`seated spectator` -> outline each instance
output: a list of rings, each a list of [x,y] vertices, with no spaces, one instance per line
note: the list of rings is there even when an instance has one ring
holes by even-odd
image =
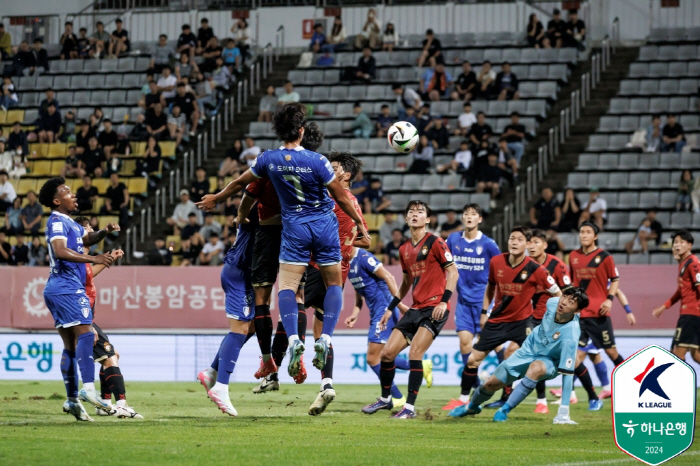
[[[222,57],[225,65],[228,69],[232,76],[239,76],[242,71],[242,58],[240,53],[240,49],[236,47],[235,39],[228,39],[225,43],[225,47],[222,52]]]
[[[666,123],[663,127],[662,134],[662,139],[660,147],[661,152],[670,152],[681,153],[686,143],[683,126],[676,122],[676,115],[669,112]]]
[[[223,253],[224,247],[222,242],[217,234],[212,233],[209,238],[209,239],[204,245],[200,253],[197,265],[208,265],[215,266],[223,264]]]
[[[481,69],[477,76],[477,85],[475,88],[474,99],[481,99],[485,100],[489,99],[493,96],[495,89],[494,89],[496,74],[491,65],[490,61],[484,61]]]
[[[601,197],[597,187],[594,186],[590,188],[589,195],[589,200],[583,204],[581,214],[579,220],[579,226],[586,221],[594,222],[602,232],[604,224],[607,222],[607,202]]]
[[[15,151],[19,155],[25,154],[24,155],[28,154],[28,145],[27,136],[25,132],[21,130],[21,125],[19,121],[17,121],[12,124],[12,129],[8,137],[7,144],[7,149],[11,151]]]
[[[353,133],[354,137],[359,138],[369,138],[372,132],[374,126],[368,114],[362,110],[361,104],[359,101],[354,103],[354,112],[356,116],[350,128]]]
[[[196,170],[196,179],[191,183],[190,190],[190,197],[191,201],[195,203],[200,202],[203,196],[210,193],[210,184],[205,168],[200,166]]]
[[[331,29],[329,37],[327,39],[326,50],[330,52],[337,52],[342,50],[345,46],[345,41],[347,37],[347,32],[345,26],[343,25],[341,16],[337,15],[334,19],[333,26]]]
[[[184,83],[179,83],[177,86],[177,91],[172,104],[179,106],[182,112],[190,123],[190,136],[195,136],[199,122],[200,114],[199,108],[196,97],[190,92],[186,92],[186,87]]]
[[[387,212],[384,215],[384,221],[381,225],[379,229],[379,239],[381,243],[385,245],[392,241],[392,235],[394,230],[397,229],[400,231],[405,222],[402,221],[400,216],[393,213]]]
[[[518,112],[512,112],[510,116],[511,124],[506,126],[502,135],[506,142],[509,150],[512,151],[519,166],[524,152],[524,144],[523,140],[527,129],[520,122],[520,116]]]
[[[104,118],[104,114],[101,107],[95,107],[94,111],[92,115],[91,114],[89,119],[91,128],[96,135],[104,130],[103,122]]]
[[[460,142],[460,145],[458,152],[457,151],[453,160],[448,164],[438,166],[436,170],[440,173],[446,173],[450,171],[460,174],[465,181],[468,181],[467,186],[473,186],[473,180],[469,174],[473,157],[469,147],[468,141],[464,140]]]
[[[9,173],[13,169],[14,161],[14,152],[6,149],[6,143],[4,139],[0,139],[0,170],[4,170]]]
[[[22,215],[21,198],[15,197],[5,212],[5,227],[10,235],[19,234],[24,231],[24,226],[22,220]],[[0,178],[2,173],[0,172]]]
[[[426,37],[422,43],[422,50],[420,55],[417,61],[417,65],[420,69],[424,64],[426,62],[433,58],[441,57],[441,44],[440,40],[436,38],[432,29],[428,29],[426,32]]]
[[[473,124],[477,122],[477,117],[473,114],[471,104],[470,102],[465,102],[463,106],[463,112],[458,116],[457,123],[457,127],[455,130],[455,136],[460,136],[467,137],[468,134]]]
[[[167,138],[167,115],[163,113],[163,107],[161,103],[156,103],[153,108],[146,113],[145,121],[147,133],[153,136],[158,140],[163,140]]]
[[[48,53],[43,47],[43,40],[39,38],[34,39],[32,53],[34,56],[34,60],[35,62],[33,70],[31,70],[31,74],[37,76],[46,72],[50,69]]]
[[[399,250],[401,245],[406,241],[403,235],[402,230],[397,228],[391,231],[391,241],[387,242],[384,251],[384,265],[400,265],[400,254]]]
[[[275,87],[271,85],[267,87],[267,94],[261,98],[259,105],[259,109],[258,122],[271,122],[273,114],[277,106],[277,97],[275,94]]]
[[[359,205],[365,206],[365,198],[367,197],[367,193],[370,187],[370,183],[369,179],[365,178],[363,170],[359,169],[357,174],[355,178],[351,184],[350,191],[357,199]],[[366,208],[364,212],[368,212]]]
[[[199,232],[204,241],[208,241],[211,236],[214,235],[221,237],[222,233],[222,227],[220,223],[216,221],[215,216],[209,213],[204,216],[204,224],[201,228]]]
[[[552,47],[558,48],[562,48],[565,44],[567,25],[561,18],[560,10],[555,8],[553,11],[553,19],[549,21],[547,28],[547,37]]]
[[[0,22],[0,61],[6,60],[10,57],[12,53],[11,40],[11,34],[5,31],[4,24]]]
[[[200,81],[204,78],[198,66],[194,60],[191,60],[189,54],[182,54],[179,60],[176,64],[175,70],[175,74],[177,82],[181,82],[184,78],[188,78],[188,83],[195,83]]]
[[[444,121],[441,115],[435,115],[433,119],[433,124],[430,128],[426,133],[429,140],[432,144],[435,149],[443,149],[449,147],[449,129],[444,125]]]
[[[151,54],[152,56],[150,63],[149,72],[152,73],[161,73],[164,68],[170,66],[170,59],[176,57],[176,52],[167,42],[167,35],[161,34],[157,43]]]
[[[489,145],[489,138],[493,135],[493,131],[490,125],[486,124],[486,118],[484,112],[479,112],[477,115],[477,119],[476,123],[472,125],[468,134],[472,153],[477,153],[480,149],[485,148]]]
[[[578,18],[578,11],[572,8],[569,12],[569,20],[566,26],[565,45],[567,47],[572,47],[576,48],[580,51],[585,51],[586,46],[585,43],[586,29],[585,22]]]
[[[107,118],[103,119],[104,130],[99,133],[98,140],[99,145],[103,150],[105,152],[105,156],[109,159],[115,151],[118,143],[118,137],[117,133],[113,130],[113,126],[111,120]]]
[[[66,113],[63,124],[63,131],[59,137],[59,140],[65,143],[74,143],[76,139],[77,123],[75,118],[75,114],[72,110],[68,110]]]
[[[409,87],[403,87],[401,84],[395,83],[392,86],[392,90],[396,96],[396,106],[399,120],[406,120],[407,113],[405,109],[412,108],[417,112],[423,105],[420,95],[413,89]]]
[[[147,264],[153,266],[170,266],[172,263],[172,253],[167,247],[166,249],[165,240],[163,237],[158,237],[155,241],[155,248],[148,252],[147,257]]]
[[[432,127],[433,123],[433,119],[430,113],[430,104],[424,103],[420,109],[416,117],[417,121],[415,125],[418,131],[419,135],[423,135]]]
[[[314,29],[309,46],[309,51],[314,53],[318,53],[325,44],[326,42],[326,37],[323,31],[323,25],[319,23],[314,25]]]
[[[0,228],[0,266],[14,265],[12,253],[12,247],[7,240],[6,233],[4,229]]]
[[[496,207],[496,199],[500,191],[500,180],[502,172],[500,167],[498,165],[498,155],[493,152],[489,152],[486,163],[478,163],[475,176],[477,182],[476,191],[478,193],[490,192],[491,196],[490,204],[490,208],[493,209]]]
[[[209,41],[207,45],[202,54],[204,61],[199,68],[204,72],[210,72],[216,68],[217,64],[217,58],[221,57],[223,49],[219,44],[217,37],[212,37]]]
[[[646,152],[657,152],[660,148],[661,141],[662,135],[663,125],[661,125],[661,115],[656,114],[652,116],[652,120],[651,124],[647,127],[646,134]]]
[[[433,145],[429,142],[428,138],[424,133],[420,138],[418,143],[413,153],[413,157],[414,159],[412,164],[407,173],[418,174],[429,174],[432,167],[434,149]]]
[[[138,114],[136,121],[134,126],[130,132],[128,137],[130,141],[141,142],[146,141],[150,135],[147,127],[145,121],[145,114]],[[157,104],[160,105],[160,103]],[[167,125],[167,119],[166,122]]]
[[[529,45],[535,48],[550,48],[549,40],[546,35],[542,24],[535,13],[530,14],[527,29],[527,34],[526,38]]]
[[[32,52],[30,51],[28,43],[26,41],[22,41],[19,46],[15,54],[12,58],[12,64],[5,67],[4,74],[10,74],[14,76],[28,76],[34,72],[35,58]]]
[[[182,31],[178,38],[176,51],[180,54],[186,54],[190,55],[190,58],[194,57],[197,47],[197,40],[196,36],[192,32],[189,24],[183,24],[181,28]]]
[[[13,260],[14,264],[18,266],[24,266],[28,264],[29,260],[29,248],[26,244],[24,235],[16,235],[17,244],[13,248],[12,252]]]
[[[28,258],[29,259],[28,266],[44,266],[48,263],[47,252],[46,247],[42,245],[39,237],[36,236],[32,238],[31,246],[29,247]]]
[[[390,109],[389,105],[384,104],[381,108],[381,112],[377,119],[376,125],[377,133],[377,137],[385,137],[389,129],[392,125],[394,121],[390,114]]]
[[[405,114],[406,114],[403,120],[417,127],[418,125],[418,121],[413,107],[409,107],[405,109]]]
[[[367,193],[368,194],[364,197],[365,209],[365,213],[383,213],[385,209],[391,205],[390,199],[386,198],[384,195],[382,187],[381,180],[377,179],[371,179]]]
[[[650,222],[651,234],[647,235],[647,239],[651,239],[655,240],[656,245],[659,246],[661,242],[661,238],[663,233],[663,227],[661,223],[657,219],[657,208],[652,208],[647,210],[646,217]]]
[[[81,177],[85,176],[85,171],[81,168],[75,145],[68,146],[68,155],[66,158],[66,163],[61,169],[60,175],[65,178]]]
[[[130,198],[128,189],[124,183],[120,181],[118,173],[112,173],[110,176],[110,183],[105,194],[104,205],[101,212],[103,215],[118,212],[119,216],[119,224],[121,229],[124,230],[128,227],[129,219],[129,206]]]
[[[678,195],[676,203],[676,211],[682,212],[691,211],[691,198],[690,194],[695,184],[695,182],[692,177],[692,172],[688,169],[682,171],[678,191]]]
[[[203,53],[204,49],[211,38],[215,36],[213,29],[209,25],[208,18],[205,17],[200,20],[200,28],[198,29],[197,40],[197,48],[196,52],[198,55]]]
[[[509,148],[505,139],[501,138],[498,143],[499,151],[499,164],[504,172],[512,175],[513,183],[517,182],[519,177],[518,176],[519,164],[514,152]]]
[[[161,77],[157,80],[157,91],[161,93],[161,103],[164,109],[167,108],[174,98],[176,93],[177,79],[174,75],[172,75],[170,67],[168,65],[162,69]]]
[[[393,48],[399,43],[399,39],[398,35],[395,30],[394,23],[388,22],[384,31],[382,38],[382,50],[384,51],[393,52]]]
[[[60,110],[60,106],[59,102],[55,98],[55,94],[54,89],[50,88],[45,91],[46,98],[41,101],[39,107],[39,117],[48,114],[48,108],[49,104],[54,103],[56,110]]]
[[[43,208],[37,201],[37,196],[35,192],[30,189],[27,193],[27,199],[28,203],[22,208],[22,213],[21,218],[24,230],[30,232],[30,234],[35,235],[39,234],[43,212]]]
[[[81,156],[85,150],[89,149],[89,140],[95,136],[94,132],[86,120],[81,120],[79,123],[80,128],[76,136],[76,152],[78,156]]]
[[[188,214],[188,223],[181,229],[180,236],[181,240],[185,241],[189,241],[193,246],[201,248],[204,243],[203,237],[199,234],[201,227],[198,223],[198,219],[197,215],[193,212]]]
[[[553,255],[563,261],[564,259],[564,255],[565,247],[562,241],[558,236],[555,230],[551,229],[546,230],[547,242],[547,248],[545,249],[545,253]]]
[[[115,22],[117,28],[112,33],[110,37],[109,48],[109,56],[113,58],[118,58],[122,54],[128,53],[130,49],[130,42],[128,36],[128,32],[123,27],[122,20],[118,18]]]
[[[180,198],[181,202],[174,209],[173,215],[166,220],[167,224],[173,227],[175,234],[179,234],[180,230],[188,221],[188,215],[193,212],[197,215],[197,223],[201,225],[202,223],[202,213],[190,199],[188,190],[183,188],[180,192]]]
[[[91,45],[89,53],[90,58],[103,58],[104,51],[108,50],[110,39],[110,34],[104,30],[104,24],[99,21],[96,24],[96,32],[91,35],[89,39],[90,46]]]
[[[240,51],[242,59],[242,64],[244,64],[249,55],[249,50],[252,43],[251,39],[252,35],[248,26],[247,20],[243,18],[239,18],[232,27],[231,30],[235,35],[236,44]]]
[[[221,90],[226,91],[228,90],[232,81],[232,76],[230,71],[228,67],[224,66],[223,59],[222,57],[216,57],[216,65],[212,72],[212,79],[215,84],[217,90]]]
[[[179,105],[174,105],[170,114],[167,119],[167,124],[169,135],[171,140],[175,141],[179,150],[181,147],[181,143],[183,136],[187,134],[186,129],[186,116],[181,111]]]
[[[548,187],[544,187],[541,191],[541,198],[531,207],[529,212],[531,227],[545,230],[558,228],[561,220],[561,208],[553,193],[552,189]]]
[[[107,160],[104,153],[100,147],[99,149],[97,138],[93,136],[89,138],[88,148],[78,155],[79,163],[79,167],[88,175],[93,175],[96,177],[101,177],[104,173]]]
[[[92,211],[98,198],[99,194],[97,188],[92,185],[92,180],[89,176],[85,175],[82,177],[83,185],[77,191],[76,195],[78,204],[79,211],[84,212]]]
[[[367,17],[362,30],[355,38],[355,48],[358,50],[368,47],[372,49],[376,49],[379,43],[381,31],[381,23],[376,18],[376,12],[374,8],[370,8],[367,13]]]
[[[246,149],[240,154],[239,159],[240,163],[248,166],[249,167],[253,166],[255,160],[262,151],[260,147],[256,145],[254,140],[252,137],[248,137],[245,139]]]
[[[462,65],[462,72],[457,79],[455,89],[452,93],[452,100],[463,100],[468,103],[474,97],[475,89],[477,85],[477,79],[475,73],[473,72],[469,61],[464,61]]]
[[[160,165],[162,152],[158,142],[154,136],[149,136],[144,154],[141,159],[136,161],[136,168],[134,174],[146,177],[151,173],[158,172],[160,169]]]
[[[625,249],[628,254],[633,254],[641,251],[643,254],[648,255],[648,237],[651,233],[651,222],[648,218],[644,218],[641,223],[633,239],[625,244]]]
[[[150,81],[148,84],[149,88],[149,92],[144,96],[144,110],[152,109],[156,103],[161,103],[165,100],[162,97],[162,92],[159,90],[157,81]]]
[[[5,75],[3,78],[2,92],[0,96],[0,110],[4,111],[15,107],[19,105],[19,100],[17,95],[15,91],[15,87],[11,80],[11,76]]]
[[[358,61],[357,68],[355,72],[355,78],[365,83],[369,83],[376,78],[376,61],[372,54],[372,49],[369,47],[364,47],[362,54]]]
[[[453,79],[449,72],[445,71],[444,65],[442,62],[438,62],[434,68],[426,70],[423,74],[420,81],[420,87],[424,100],[438,101],[449,96],[451,87],[453,83]]]
[[[83,27],[79,29],[78,44],[78,58],[85,59],[90,56],[90,41],[87,35],[87,28]]]
[[[570,232],[574,230],[578,230],[579,220],[581,213],[581,205],[572,188],[566,188],[564,192],[564,199],[561,208],[561,219],[559,229],[560,232]]]
[[[182,260],[180,264],[182,266],[190,266],[195,264],[201,250],[201,247],[196,246],[192,244],[191,240],[181,240],[181,250]]]
[[[446,221],[441,225],[440,230],[440,234],[443,239],[447,239],[451,233],[463,231],[464,227],[461,221],[457,216],[455,211],[451,209],[447,211],[446,216],[447,216]]]
[[[218,176],[221,177],[231,176],[235,172],[240,172],[239,162],[240,154],[244,151],[240,139],[236,139],[234,142],[232,147],[227,150],[225,158],[220,164]]]
[[[519,83],[517,76],[511,70],[511,66],[509,62],[504,62],[502,66],[502,71],[497,74],[494,89],[495,87],[495,93],[498,94],[498,100],[519,100],[520,96],[518,89]]]
[[[291,81],[287,80],[284,85],[284,89],[285,93],[279,96],[278,101],[278,105],[282,105],[288,103],[299,102],[300,98],[299,94],[295,91],[293,91],[293,86]]]

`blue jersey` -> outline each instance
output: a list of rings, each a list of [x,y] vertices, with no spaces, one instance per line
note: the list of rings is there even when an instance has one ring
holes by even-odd
[[[459,273],[457,288],[459,302],[467,304],[482,306],[486,286],[488,281],[490,259],[500,254],[497,243],[480,231],[474,240],[468,240],[464,237],[462,232],[454,232],[447,238],[447,245],[451,252]]]
[[[258,178],[268,176],[276,191],[280,201],[283,223],[307,223],[333,214],[334,202],[328,193],[326,188],[336,177],[329,161],[323,155],[298,147],[294,149],[281,149],[265,151],[257,157],[250,171]]]
[[[258,211],[257,206],[253,206],[248,216],[249,223],[240,224],[237,231],[236,241],[227,252],[224,261],[228,265],[242,270],[246,272],[250,272],[252,261],[254,239],[259,223]]]
[[[370,311],[370,319],[377,317],[381,318],[392,298],[391,294],[386,283],[383,279],[376,277],[375,272],[383,265],[372,253],[358,248],[355,256],[351,259],[348,277],[356,292],[365,298],[368,307]]]
[[[547,310],[540,325],[535,328],[522,345],[523,351],[536,356],[544,356],[552,360],[560,373],[573,374],[580,335],[579,315],[574,316],[572,320],[564,324],[555,323],[556,311],[560,298],[550,298],[547,302]]]
[[[85,263],[70,262],[56,258],[52,245],[53,240],[61,239],[66,241],[67,248],[83,255],[83,238],[85,231],[83,227],[77,223],[70,217],[53,210],[46,224],[45,234],[50,264],[50,275],[44,290],[44,295],[51,295],[74,294],[85,291],[86,269]]]

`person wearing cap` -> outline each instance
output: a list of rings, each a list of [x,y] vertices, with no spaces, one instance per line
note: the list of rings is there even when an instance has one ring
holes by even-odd
[[[184,24],[182,27],[182,33],[179,35],[177,43],[177,53],[183,54],[184,53],[189,54],[192,59],[194,57],[197,46],[197,38],[192,32],[189,24]]]
[[[566,35],[567,25],[561,18],[560,10],[555,8],[553,11],[553,19],[548,22],[547,29],[547,36],[551,45],[556,48],[560,48],[564,46],[564,40]]]
[[[204,49],[210,40],[215,35],[213,29],[209,25],[208,19],[205,17],[200,20],[200,28],[198,29],[197,40],[197,48],[196,52],[199,56],[203,53]]]
[[[77,36],[73,33],[73,22],[67,21],[64,26],[64,32],[60,38],[61,50],[60,55],[61,59],[78,59],[78,40]]]
[[[104,29],[104,25],[100,20],[96,24],[96,31],[90,36],[89,41],[91,47],[88,55],[92,58],[101,58],[102,54],[106,48],[106,44],[109,44],[110,39],[110,35]]]
[[[130,49],[130,42],[128,36],[128,32],[122,26],[122,20],[120,19],[115,20],[116,28],[112,33],[110,37],[109,52],[109,56],[112,58],[118,58],[123,53],[127,53]]]
[[[179,192],[181,201],[174,209],[173,215],[166,220],[168,225],[172,226],[175,234],[180,234],[180,229],[184,227],[188,222],[189,213],[195,213],[197,217],[197,224],[202,225],[202,213],[190,199],[189,192],[187,189],[183,189]]]
[[[0,22],[0,53],[2,60],[6,60],[10,57],[12,53],[11,42],[11,37],[10,33],[5,31],[4,24]]]
[[[426,33],[426,37],[422,43],[422,51],[417,61],[417,64],[419,68],[423,66],[423,64],[431,58],[441,56],[441,44],[440,40],[436,38],[432,29],[427,29]]]
[[[449,97],[453,82],[453,79],[450,73],[446,71],[442,60],[438,60],[434,67],[435,68],[425,70],[420,80],[420,89],[425,100],[439,101],[444,97]]]
[[[594,222],[600,231],[602,231],[604,225],[607,221],[607,202],[600,195],[598,187],[594,186],[591,186],[589,192],[589,200],[583,204],[581,215],[579,219],[579,226],[586,222]]]
[[[580,51],[585,51],[586,45],[585,47],[586,26],[584,21],[578,18],[578,11],[572,8],[569,12],[569,19],[566,25],[566,41],[565,46],[577,48]]]
[[[5,212],[8,208],[12,207],[14,201],[17,196],[14,187],[8,180],[8,175],[7,171],[3,169],[4,170],[0,170],[0,212]]]

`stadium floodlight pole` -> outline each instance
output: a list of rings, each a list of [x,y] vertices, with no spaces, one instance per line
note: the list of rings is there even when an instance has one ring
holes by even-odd
[[[152,209],[150,206],[147,209],[146,222],[147,228],[146,226],[148,236],[150,236],[152,232]],[[157,205],[159,193],[156,193],[156,205]]]
[[[158,189],[155,194],[155,203],[154,201],[155,209],[155,216],[158,220],[159,216],[159,210],[161,191],[162,190]],[[149,218],[150,216],[150,211],[149,213]],[[149,234],[150,236],[150,232],[149,230]]]
[[[140,217],[141,219],[140,227],[141,225],[140,232],[140,240],[142,244],[145,240],[145,227],[144,229],[146,211],[145,209],[141,209]]]
[[[169,193],[169,202],[172,203],[174,202],[174,180],[175,172],[171,169],[169,176],[170,180],[169,185],[170,186]]]

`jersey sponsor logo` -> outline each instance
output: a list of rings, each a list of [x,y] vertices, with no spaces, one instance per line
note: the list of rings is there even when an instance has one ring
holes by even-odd
[[[89,306],[89,302],[88,298],[84,297],[80,297],[82,298],[79,298],[79,305],[82,306]]]
[[[52,232],[57,233],[62,233],[63,231],[63,224],[59,222],[56,222],[52,224]]]
[[[572,358],[567,358],[566,362],[565,364],[566,368],[571,368],[573,364],[573,362]]]
[[[483,247],[481,246],[477,246],[476,249],[476,253],[480,256],[483,251]]]
[[[90,312],[90,308],[88,307],[83,307],[81,310],[83,317],[86,318],[89,316]]]
[[[275,168],[274,164],[270,163],[268,166],[268,169],[272,171],[276,170],[275,169]]]
[[[46,316],[50,313],[46,306],[43,294],[43,290],[47,282],[47,278],[40,277],[30,281],[25,287],[23,295],[23,304],[27,313],[35,317],[41,317]]]
[[[574,264],[578,264],[578,257],[574,257],[572,263]]]
[[[547,278],[547,282],[551,285],[556,285],[554,278],[550,275],[548,275]]]
[[[112,347],[111,346],[108,342],[105,342],[104,345],[103,345],[106,352],[111,352]]]

